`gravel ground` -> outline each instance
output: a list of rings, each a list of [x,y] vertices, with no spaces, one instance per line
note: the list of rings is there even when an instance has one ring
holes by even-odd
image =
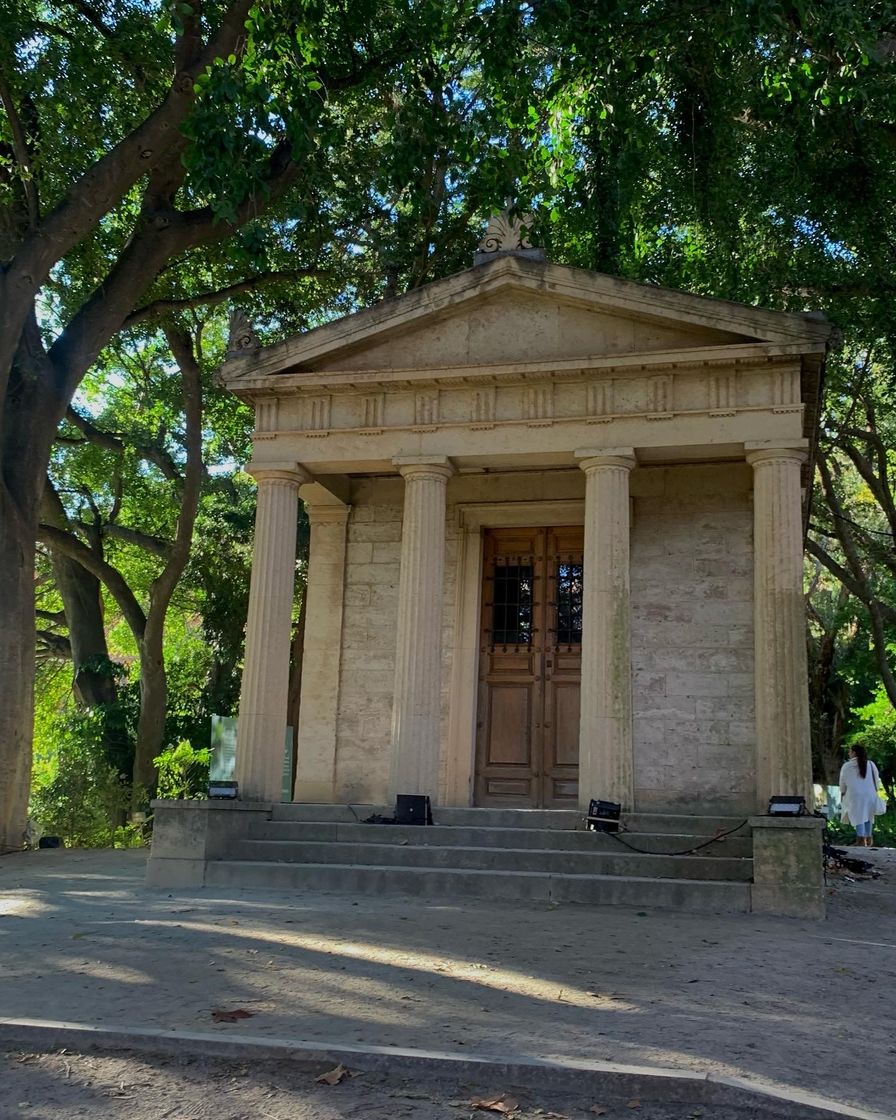
[[[749,915],[686,915],[670,911],[453,902],[238,891],[157,892],[142,885],[145,852],[52,851],[16,854],[0,860],[0,1018],[65,1020],[124,1030],[151,1027],[290,1040],[418,1048],[520,1061],[542,1058],[601,1060],[715,1073],[800,1088],[849,1104],[896,1116],[896,1042],[889,1027],[896,965],[896,850],[866,852],[882,872],[876,880],[831,877],[827,921],[806,922]],[[370,1073],[336,1086],[274,1084],[284,1071],[250,1070],[220,1105],[209,1104],[201,1079],[221,1085],[234,1075],[231,1066],[160,1058],[68,1057],[70,1075],[49,1055],[6,1059],[1,1107],[18,1109],[1,1115],[177,1117],[292,1117],[468,1116],[449,1087],[435,1101],[406,1095],[416,1090]],[[539,1102],[518,1115],[591,1115],[589,1102]],[[47,1110],[41,1094],[51,1085],[88,1096]],[[151,1089],[127,1094],[142,1103],[106,1096],[96,1086],[134,1085],[146,1078]],[[676,1120],[690,1112],[652,1112],[616,1102],[617,1114]],[[196,1086],[196,1100],[177,1113],[176,1097],[187,1083]],[[218,1021],[213,1012],[249,1012],[236,1022]],[[37,1092],[6,1091],[10,1084],[37,1084]]]
[[[127,1053],[113,1054],[21,1053],[0,1054],[0,1081],[3,1087],[2,1120],[75,1120],[78,1116],[99,1120],[125,1117],[129,1120],[420,1120],[496,1120],[502,1116],[518,1120],[622,1120],[750,1120],[758,1114],[751,1109],[666,1103],[630,1097],[619,1100],[557,1088],[540,1090],[511,1085],[439,1079],[414,1080],[377,1073],[361,1073],[335,1085],[318,1084],[315,1073],[272,1062],[245,1064],[205,1059],[173,1058]],[[787,1110],[761,1114],[764,1118],[787,1120]]]

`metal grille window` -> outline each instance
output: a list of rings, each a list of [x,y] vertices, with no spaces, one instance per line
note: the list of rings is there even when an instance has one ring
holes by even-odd
[[[582,643],[582,585],[583,565],[579,563],[570,563],[560,561],[557,566],[556,582],[557,590],[557,614],[556,637],[558,645],[575,645]]]
[[[493,580],[492,643],[496,645],[529,645],[532,639],[532,606],[533,566],[529,564],[505,564],[495,566]]]

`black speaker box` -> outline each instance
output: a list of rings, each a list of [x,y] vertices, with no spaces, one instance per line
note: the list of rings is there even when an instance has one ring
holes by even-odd
[[[621,809],[621,804],[599,800],[591,799],[586,819],[588,829],[592,831],[607,832],[618,832]]]
[[[432,825],[433,821],[430,800],[429,796],[419,795],[397,795],[395,813],[395,823],[405,825]]]

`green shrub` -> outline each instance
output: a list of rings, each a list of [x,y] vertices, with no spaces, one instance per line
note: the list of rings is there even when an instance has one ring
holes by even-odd
[[[62,711],[55,723],[52,753],[36,758],[31,793],[30,815],[43,833],[62,837],[67,846],[104,847],[113,845],[117,830],[123,827],[131,793],[126,781],[104,758],[102,746],[103,718],[101,713],[82,710]]]
[[[209,748],[194,749],[188,741],[181,741],[177,746],[168,748],[153,760],[158,770],[158,778],[157,797],[165,799],[177,799],[206,798],[207,792],[211,752]]]
[[[896,847],[896,809],[891,804],[887,813],[874,819],[873,829],[875,846],[884,847]],[[855,837],[855,828],[851,825],[836,820],[829,823],[827,830],[831,842],[837,845],[849,844]]]

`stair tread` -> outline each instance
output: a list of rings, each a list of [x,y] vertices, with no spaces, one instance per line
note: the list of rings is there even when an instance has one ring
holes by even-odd
[[[589,830],[582,828],[560,829],[556,828],[520,827],[482,823],[445,823],[436,821],[431,825],[417,825],[390,823],[378,823],[370,824],[364,821],[287,819],[271,819],[261,823],[261,827],[294,827],[305,826],[319,828],[331,828],[362,827],[369,831],[373,829],[381,830],[412,829],[424,834],[436,829],[459,831],[479,830],[491,833],[543,833],[555,836],[559,834],[589,834]],[[713,837],[717,831],[727,831],[714,829],[703,831],[684,830],[678,833],[664,831],[652,832],[646,829],[623,829],[619,833],[627,835],[660,836],[665,838],[678,835],[689,837],[694,836]],[[747,823],[728,833],[738,838],[748,837],[750,833]],[[693,822],[697,818],[682,818]],[[744,829],[743,835],[738,835],[740,828]]]
[[[716,879],[660,878],[653,876],[639,876],[597,875],[566,872],[496,870],[476,868],[424,867],[367,864],[309,863],[285,863],[281,861],[262,861],[223,859],[209,862],[213,864],[238,866],[242,868],[288,867],[305,870],[336,871],[353,871],[398,872],[404,874],[495,876],[504,876],[519,879],[544,877],[586,882],[606,881],[610,883],[628,882],[648,885],[658,883],[709,886],[716,888],[749,889],[750,883]]]
[[[493,847],[474,845],[429,845],[418,845],[419,850],[430,852],[479,852],[491,855],[500,852],[529,856],[540,853],[560,857],[595,856],[603,859],[609,854],[624,858],[656,858],[706,860],[714,862],[718,857],[689,852],[675,853],[653,852],[638,852],[629,850],[611,849],[604,851],[571,851],[548,848],[533,848]],[[358,844],[358,841],[342,839],[310,841],[306,840],[279,840],[274,838],[258,837],[244,841],[249,844],[294,844],[298,846],[312,844],[325,844],[333,846]],[[398,845],[372,842],[365,845],[366,848],[390,850],[414,845]],[[726,856],[722,858],[746,863],[752,861],[752,857],[738,856]]]

